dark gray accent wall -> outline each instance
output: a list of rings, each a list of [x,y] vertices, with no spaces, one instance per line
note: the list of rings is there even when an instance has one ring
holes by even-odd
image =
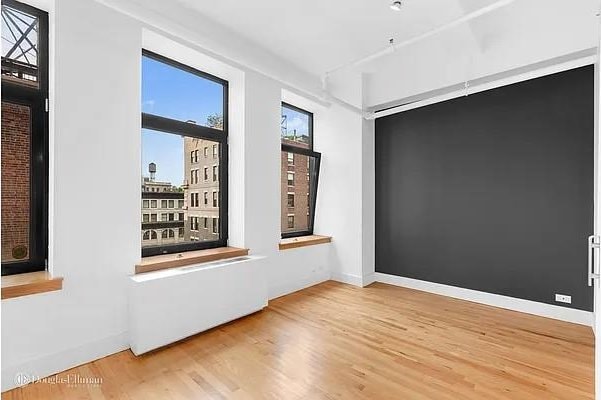
[[[594,66],[587,66],[376,119],[376,271],[401,276],[552,304],[565,305],[555,302],[555,293],[572,295],[572,308],[592,310],[592,291],[587,285],[587,237],[593,230]]]

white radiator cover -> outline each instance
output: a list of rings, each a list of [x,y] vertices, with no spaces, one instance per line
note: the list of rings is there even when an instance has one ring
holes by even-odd
[[[129,326],[130,346],[133,353],[139,355],[149,351],[260,310],[268,304],[268,293],[263,262],[264,257],[248,256],[238,258],[130,276],[129,295]]]

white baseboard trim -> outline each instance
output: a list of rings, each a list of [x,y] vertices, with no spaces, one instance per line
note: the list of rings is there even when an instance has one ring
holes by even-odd
[[[343,273],[333,273],[331,279],[338,282],[345,283],[360,287],[364,287],[376,281],[375,272],[365,276],[361,276],[353,274]]]
[[[1,373],[2,383],[1,391],[3,392],[23,385],[27,383],[27,379],[41,379],[75,367],[124,350],[129,349],[129,337],[127,331],[123,333],[55,353],[46,355],[15,365],[8,366],[3,364]]]
[[[403,277],[381,273],[375,273],[376,281],[389,284],[418,290],[474,302],[516,311],[564,321],[593,327],[594,318],[594,314],[591,312],[542,303],[474,290]]]
[[[360,287],[363,287],[363,279],[361,276],[352,274],[336,272],[335,271],[332,275],[331,279],[338,282],[349,284]]]
[[[363,277],[363,287],[365,287],[375,282],[376,282],[376,273],[371,273]]]
[[[330,275],[328,271],[320,274],[313,274],[309,276],[304,277],[303,279],[291,281],[274,285],[269,287],[268,292],[268,299],[271,300],[304,289],[308,287],[313,286],[326,281],[330,279]]]

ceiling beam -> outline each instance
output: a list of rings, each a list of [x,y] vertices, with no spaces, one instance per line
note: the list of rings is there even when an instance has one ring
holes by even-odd
[[[514,2],[516,0],[500,0],[487,6],[464,15],[456,19],[422,34],[398,43],[391,43],[391,45],[385,48],[365,57],[337,67],[331,70],[326,72],[325,76],[331,75],[331,74],[343,69],[355,67],[367,63],[394,52],[402,48],[420,41],[475,19],[492,12],[502,7],[504,7]]]

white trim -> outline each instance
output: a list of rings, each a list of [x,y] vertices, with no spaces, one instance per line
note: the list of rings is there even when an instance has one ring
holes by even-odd
[[[369,120],[378,118],[410,110],[445,101],[496,88],[513,84],[548,75],[592,64],[596,62],[596,56],[589,55],[583,57],[547,66],[530,71],[524,72],[479,84],[469,85],[464,89],[455,90],[428,98],[397,106],[384,110],[366,114],[365,118]]]
[[[360,287],[363,287],[363,280],[361,276],[352,274],[336,272],[335,271],[332,275],[331,279],[338,282],[349,284]]]
[[[357,275],[353,274],[343,273],[333,273],[331,279],[338,282],[349,284],[360,287],[365,287],[372,283],[376,280],[374,273],[364,276]]]
[[[574,309],[527,300],[452,286],[376,272],[376,280],[380,282],[460,299],[516,311],[588,326],[593,326],[594,316],[592,312]]]
[[[1,376],[2,386],[2,392],[21,386],[25,383],[19,384],[15,383],[15,377],[19,374],[40,379],[107,356],[128,349],[129,347],[129,336],[127,332],[123,333],[61,351],[25,361],[17,365],[8,366],[3,363]]]
[[[268,297],[269,301],[304,289],[326,281],[330,280],[330,276],[328,271],[324,271],[323,273],[311,274],[297,280],[293,280],[273,285],[268,288]]]

